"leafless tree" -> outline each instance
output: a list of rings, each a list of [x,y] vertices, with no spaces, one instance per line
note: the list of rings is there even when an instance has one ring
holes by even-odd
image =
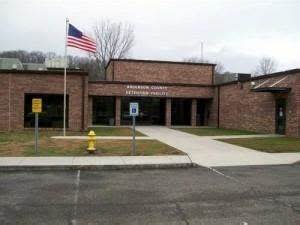
[[[275,71],[277,67],[277,62],[273,59],[269,57],[264,57],[260,59],[255,71],[255,76],[264,75],[269,74],[275,72]]]
[[[29,52],[25,50],[12,50],[10,51],[6,51],[0,52],[0,59],[1,57],[8,58],[17,58],[23,63],[44,63],[46,58],[50,58],[63,57],[53,52],[49,52],[45,53],[37,51],[33,51]],[[94,77],[99,74],[99,69],[97,69],[97,64],[94,58],[93,57],[75,56],[68,55],[68,65],[70,69],[80,69],[85,71],[89,73],[89,77],[93,78]]]
[[[0,52],[0,57],[9,58],[17,58],[23,63],[43,63],[45,60],[45,54],[42,52],[38,51],[34,51],[30,52],[23,50],[12,50],[10,51],[6,51]]]
[[[202,59],[199,57],[187,57],[189,58],[184,58],[183,61],[186,62],[203,63],[211,63],[216,64],[215,69],[215,74],[222,74],[224,71],[224,67],[222,63],[218,62],[212,62],[208,60],[204,59]]]
[[[97,44],[97,51],[95,55],[97,64],[99,65],[100,73],[103,76],[105,72],[105,67],[108,62],[110,58],[123,58],[127,57],[134,44],[134,30],[132,25],[119,22],[120,23],[115,23],[108,20],[96,24],[94,27],[94,34]]]
[[[222,74],[224,71],[224,67],[222,63],[218,62],[214,63],[216,64],[215,69],[215,74]]]
[[[208,63],[208,60],[200,59],[202,58],[195,56],[191,56],[193,57],[188,57],[183,59],[184,62],[199,63]]]

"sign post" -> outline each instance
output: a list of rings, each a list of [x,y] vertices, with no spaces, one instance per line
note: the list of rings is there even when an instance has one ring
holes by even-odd
[[[38,151],[38,113],[35,113],[35,152],[37,155]]]
[[[138,116],[139,112],[139,107],[138,103],[130,103],[130,116],[132,116],[132,123],[133,129],[132,127],[133,133],[133,138],[132,147],[132,151],[131,155],[136,155],[136,150],[135,135],[136,135],[135,132],[135,128],[136,116]]]
[[[42,99],[38,98],[33,98],[32,101],[32,112],[35,113],[35,152],[37,155],[38,151],[38,113],[41,113],[42,111]]]

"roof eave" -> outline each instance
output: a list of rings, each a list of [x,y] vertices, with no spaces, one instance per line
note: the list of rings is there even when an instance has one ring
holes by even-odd
[[[291,88],[285,87],[263,87],[261,88],[257,88],[251,89],[251,91],[256,92],[264,92],[279,93],[289,93],[291,90]]]

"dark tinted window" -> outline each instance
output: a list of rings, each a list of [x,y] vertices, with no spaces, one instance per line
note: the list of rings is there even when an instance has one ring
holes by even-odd
[[[124,125],[131,125],[132,123],[132,119],[129,115],[129,103],[132,102],[138,102],[139,104],[139,116],[136,117],[136,123],[139,125],[164,125],[165,121],[165,99],[161,98],[143,97],[122,97],[121,102],[121,124]]]
[[[172,125],[191,125],[191,99],[172,99],[172,113],[171,117]]]
[[[97,96],[98,97],[93,97],[93,124],[96,125],[109,125],[113,126],[115,123],[115,97]]]
[[[39,115],[39,127],[52,128],[62,128],[63,126],[63,95],[49,94],[25,94],[24,115],[24,127],[34,127],[34,123],[35,119],[34,113],[32,113],[32,99],[35,98],[41,98],[42,100],[42,111]],[[67,127],[68,125],[68,95],[67,98],[67,117],[66,119],[67,123]]]

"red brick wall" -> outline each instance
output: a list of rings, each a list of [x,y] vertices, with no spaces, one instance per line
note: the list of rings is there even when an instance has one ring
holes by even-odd
[[[286,111],[287,119],[286,123],[287,125],[286,130],[286,134],[290,136],[300,136],[300,74],[297,74],[299,75],[293,77],[292,84],[292,89],[290,93],[287,97],[287,107]]]
[[[106,80],[111,81],[113,80],[113,74],[114,64],[113,66],[114,62],[112,61],[108,67],[107,67],[105,72],[106,74]]]
[[[83,89],[82,92],[83,101],[82,104],[83,108],[82,111],[84,119],[82,122],[83,122],[83,130],[85,130],[89,125],[89,117],[90,119],[89,110],[89,105],[88,88],[88,76],[82,76],[82,83],[81,85]]]
[[[227,85],[220,87],[220,119],[219,117],[220,127],[221,127],[262,132],[265,133],[274,133],[274,128],[275,122],[274,118],[275,112],[275,103],[273,95],[270,93],[256,93],[250,91],[250,83],[248,82],[243,85],[243,89],[241,89],[239,84]]]
[[[213,96],[212,100],[207,102],[207,113],[209,113],[209,117],[207,121],[207,125],[209,126],[216,127],[218,126],[218,90],[220,90],[216,87],[213,92]]]
[[[31,74],[30,73],[26,74],[23,72],[19,73],[15,72],[10,74],[6,73],[1,73],[0,76],[1,77],[0,81],[2,86],[0,96],[0,102],[4,102],[0,109],[1,120],[0,125],[0,130],[8,130],[10,121],[11,125],[11,130],[24,129],[24,95],[27,93],[50,94],[63,94],[63,75],[54,73],[43,73],[43,72]],[[82,104],[87,104],[87,76],[67,74],[67,93],[69,96],[69,126],[70,130],[81,130],[83,126],[87,126],[87,121],[82,120],[83,115],[86,120],[87,118],[87,107],[82,108]],[[11,111],[10,120],[9,119],[9,103],[8,93],[11,92],[10,105]],[[11,77],[11,84],[10,89],[8,83],[10,75]],[[84,91],[84,86],[86,87]]]
[[[107,74],[108,80],[111,80],[113,76],[115,81],[145,82],[177,83],[184,84],[212,84],[213,69],[213,65],[206,65],[184,64],[149,62],[123,61],[111,61],[107,69]]]
[[[120,126],[121,124],[121,97],[117,96],[115,99],[115,124],[116,126]]]
[[[6,74],[2,76],[0,76],[0,118],[0,130],[9,130],[10,124],[9,118],[9,114],[12,114],[8,111],[11,111],[8,102],[9,102],[10,94],[8,87],[9,87],[10,83],[10,79],[11,79],[10,75]]]
[[[300,89],[299,76],[294,74],[288,76],[288,79],[281,83],[281,86],[291,87],[292,89],[290,93],[286,94],[274,94],[270,93],[254,92],[250,90],[251,82],[237,83],[220,86],[220,112],[219,123],[220,127],[254,131],[264,133],[275,133],[275,106],[276,98],[287,98],[286,130],[286,134],[290,136],[297,136],[299,127],[299,115],[297,115],[297,107],[299,110],[299,104],[300,96],[299,91]],[[213,104],[217,104],[217,96],[215,96]],[[285,75],[277,77],[279,79]]]
[[[172,104],[171,99],[167,98],[166,101],[165,117],[165,125],[167,126],[171,126],[171,114],[172,116],[171,106]]]
[[[191,108],[191,126],[196,126],[197,110],[197,99],[192,99]]]
[[[91,126],[93,123],[93,99],[94,98],[90,97],[88,99],[88,126]]]

